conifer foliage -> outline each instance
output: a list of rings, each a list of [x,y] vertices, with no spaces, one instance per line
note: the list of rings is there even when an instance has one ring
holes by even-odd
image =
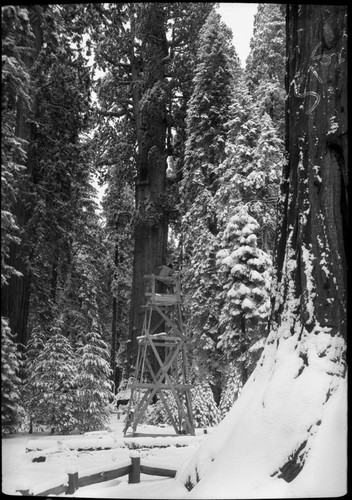
[[[230,219],[224,233],[223,249],[217,253],[218,264],[223,273],[225,283],[223,289],[224,304],[221,311],[219,345],[226,354],[228,358],[233,360],[238,357],[245,355],[252,344],[257,341],[261,331],[260,323],[267,319],[270,311],[270,302],[269,298],[270,286],[270,272],[272,264],[270,257],[257,246],[257,233],[259,229],[259,225],[255,219],[249,215],[247,205],[239,205]],[[244,383],[247,377],[247,363],[242,359],[242,369],[244,373]]]
[[[243,383],[241,373],[238,366],[234,363],[229,363],[225,371],[224,376],[223,390],[221,394],[221,398],[219,406],[219,410],[223,419],[232,407],[234,403],[237,399],[241,391]]]
[[[113,397],[111,390],[109,355],[108,349],[106,344],[101,338],[97,321],[93,319],[91,331],[86,336],[85,341],[85,345],[78,350],[79,361],[77,375],[77,386],[78,386],[76,403],[78,427],[83,431],[92,431],[104,428],[108,425],[110,414],[110,409],[109,404]]]
[[[279,136],[282,140],[284,131],[284,113],[285,91],[284,83],[286,55],[285,32],[285,21],[282,7],[278,4],[259,4],[257,12],[254,21],[254,25],[253,36],[250,42],[251,51],[246,62],[246,76],[249,89],[255,100],[260,110],[261,114],[268,113],[279,133]]]
[[[212,427],[218,424],[221,419],[221,414],[218,407],[215,402],[213,393],[208,382],[204,381],[196,381],[191,390],[192,412],[194,425],[196,428],[207,427]],[[150,407],[146,418],[146,422],[153,425],[167,424],[171,424],[169,416],[162,401],[158,400],[155,404]],[[174,397],[169,393],[164,396],[166,400],[173,417],[178,424],[179,418],[178,409]]]
[[[221,289],[216,268],[216,254],[219,249],[219,242],[217,236],[219,229],[215,199],[215,195],[219,187],[217,169],[225,157],[226,123],[229,118],[229,112],[236,76],[239,70],[239,62],[231,41],[232,33],[221,20],[220,16],[213,10],[209,15],[200,33],[197,56],[197,63],[195,71],[193,93],[188,104],[187,121],[187,138],[185,150],[185,160],[181,190],[183,216],[182,223],[184,254],[184,287],[186,314],[189,319],[186,327],[191,334],[198,365],[201,369],[203,364],[206,371],[216,373],[215,367],[210,365],[216,364],[216,342],[218,322],[218,304],[217,297]]]
[[[219,188],[216,194],[220,231],[218,235],[219,247],[217,263],[222,288],[219,314],[218,345],[228,359],[233,361],[243,384],[254,367],[262,346],[261,341],[266,335],[266,323],[270,313],[269,301],[272,261],[277,223],[277,206],[281,173],[284,163],[282,134],[284,89],[282,77],[284,71],[282,55],[271,59],[274,50],[284,50],[283,15],[276,6],[261,6],[255,19],[255,28],[245,74],[238,80],[233,96],[227,128],[225,159],[219,167]],[[274,19],[269,36],[265,22],[268,18]],[[224,374],[223,388],[226,392],[226,374]],[[274,98],[272,91],[274,85],[276,89]]]
[[[18,6],[4,6],[2,10],[2,135],[1,170],[1,287],[8,283],[8,278],[17,271],[9,261],[10,244],[18,245],[20,241],[18,222],[14,212],[13,207],[18,191],[18,181],[22,174],[26,158],[26,140],[15,135],[16,109],[18,102],[22,102],[24,107],[30,108],[32,100],[30,94],[30,77],[24,61],[25,53],[22,47],[27,45],[31,34],[27,10]]]
[[[196,427],[212,427],[219,423],[221,417],[219,409],[214,400],[214,396],[209,383],[204,381],[204,382],[197,382],[192,390],[192,407],[194,423]]]
[[[23,416],[23,410],[20,403],[21,399],[20,391],[21,387],[21,381],[19,377],[19,372],[21,364],[20,357],[14,341],[14,335],[12,335],[6,319],[1,317],[1,418],[2,434],[13,432],[19,428],[20,420]]]
[[[27,366],[28,377],[26,387],[31,413],[30,417],[35,422],[49,427],[52,432],[70,432],[76,427],[77,421],[75,414],[77,401],[77,361],[69,341],[63,333],[63,325],[62,320],[57,320],[55,325],[51,329],[49,337],[41,347],[43,337],[39,335],[38,341],[32,344],[31,348],[39,351],[36,357],[31,359]]]

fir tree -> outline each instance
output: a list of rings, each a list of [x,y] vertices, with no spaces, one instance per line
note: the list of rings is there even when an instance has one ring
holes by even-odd
[[[237,363],[230,363],[224,371],[224,376],[223,389],[221,394],[221,398],[219,406],[219,410],[223,419],[231,408],[237,399],[241,391],[243,383],[242,380],[241,373],[236,364]]]
[[[228,224],[224,233],[223,248],[217,255],[219,266],[224,274],[225,283],[223,294],[224,303],[221,311],[220,324],[219,346],[227,356],[229,360],[241,360],[242,381],[245,382],[248,376],[247,352],[250,346],[257,341],[260,337],[265,335],[265,321],[268,317],[270,310],[270,304],[269,300],[271,260],[268,254],[258,248],[256,234],[259,230],[259,226],[255,219],[249,215],[247,205],[239,205],[236,209]]]
[[[220,412],[214,400],[214,396],[211,388],[208,382],[201,382],[197,381],[191,390],[192,411],[194,427],[211,427],[217,425],[221,418]],[[146,423],[154,425],[166,424],[171,425],[171,420],[163,402],[159,400],[154,404],[152,405],[147,414],[145,419]],[[179,421],[178,407],[174,398],[169,392],[164,394],[165,399],[177,426]]]
[[[38,357],[44,348],[47,338],[41,326],[37,325],[33,330],[30,338],[26,346],[24,354],[24,361],[23,365],[24,371],[24,380],[21,392],[24,406],[29,420],[29,433],[33,433],[33,428],[36,423],[38,415],[36,410],[38,401],[38,392],[34,385],[35,383],[35,378],[32,373],[32,370]],[[42,424],[40,417],[38,423]]]
[[[182,221],[185,272],[183,282],[185,301],[186,316],[190,318],[187,328],[191,333],[195,356],[201,370],[204,364],[205,373],[211,371],[216,376],[215,366],[210,366],[216,362],[214,355],[216,344],[218,317],[218,308],[217,297],[221,289],[216,270],[216,253],[219,249],[217,235],[219,231],[216,206],[214,198],[219,186],[217,170],[225,156],[226,124],[229,118],[229,110],[236,77],[239,71],[239,61],[232,44],[232,34],[215,11],[211,11],[200,33],[194,81],[194,89],[188,105],[187,118],[187,140],[185,150],[185,162],[181,190],[183,216]]]
[[[86,332],[90,330],[92,318],[96,320],[101,328],[104,340],[109,338],[107,304],[109,304],[110,291],[107,286],[109,278],[107,258],[108,248],[104,238],[105,234],[101,227],[102,221],[101,217],[95,211],[96,209],[89,192],[84,206],[74,226],[74,240],[71,246],[71,261],[67,271],[67,277],[66,282],[58,302],[61,306],[67,328],[67,335],[70,339],[74,348],[83,345]]]
[[[259,4],[257,13],[255,17],[254,24],[253,36],[250,42],[251,51],[246,62],[246,73],[249,89],[253,96],[262,114],[266,112],[271,117],[278,132],[280,138],[283,139],[284,129],[284,108],[285,92],[284,83],[286,52],[285,31],[285,19],[282,7],[278,4]]]
[[[220,420],[220,413],[218,408],[214,400],[213,393],[210,386],[208,382],[198,382],[192,389],[192,410],[195,427],[210,427],[214,426],[218,424]]]
[[[33,351],[29,355],[29,360],[27,366],[27,380],[26,384],[27,408],[34,423],[51,427],[51,432],[68,432],[74,429],[77,423],[75,415],[77,400],[77,361],[69,341],[62,333],[63,325],[62,320],[58,319],[50,332],[50,337],[45,341],[40,331],[28,349]],[[37,351],[37,357],[32,356]]]
[[[1,419],[2,433],[11,433],[17,430],[23,416],[23,409],[20,404],[20,395],[21,381],[18,375],[21,363],[21,359],[16,347],[14,340],[14,336],[11,332],[6,319],[2,317],[1,320]]]
[[[277,204],[279,196],[279,184],[284,161],[282,140],[278,138],[277,131],[268,113],[261,115],[257,106],[250,97],[245,102],[248,106],[246,114],[242,113],[244,120],[240,125],[241,118],[238,118],[235,128],[232,124],[236,121],[238,105],[233,107],[234,118],[229,122],[228,142],[226,150],[227,156],[219,170],[221,181],[221,186],[216,196],[219,217],[223,231],[237,204],[246,202],[250,215],[256,219],[261,228],[258,241],[258,246],[267,252],[272,253],[274,244],[275,231],[277,220]]]
[[[109,268],[110,276],[109,285],[112,296],[111,341],[111,361],[112,377],[116,390],[119,385],[123,374],[127,373],[127,358],[126,353],[127,347],[130,298],[132,282],[133,240],[134,195],[133,184],[133,164],[130,169],[121,168],[120,164],[109,166],[106,177],[107,181],[107,187],[103,201],[103,212],[106,219],[105,233],[109,259]],[[124,154],[128,155],[128,148],[120,147],[113,161],[128,161]],[[121,144],[125,144],[123,140],[124,135],[120,134]]]
[[[229,118],[226,124],[226,129],[225,154],[223,162],[217,167],[217,174],[219,178],[219,187],[215,195],[215,203],[220,233],[224,231],[225,227],[235,208],[242,199],[241,185],[237,181],[238,172],[242,163],[245,163],[253,158],[253,152],[259,132],[259,127],[253,120],[253,114],[254,104],[243,74],[241,74],[237,80],[232,96],[231,104],[229,108]],[[251,131],[247,136],[246,131]]]
[[[111,389],[109,358],[109,353],[106,343],[102,340],[99,330],[98,323],[93,318],[91,330],[86,336],[85,341],[85,345],[78,350],[79,361],[77,377],[78,391],[76,404],[78,409],[77,413],[78,427],[84,431],[90,431],[102,429],[108,425],[110,414],[109,404],[113,396]]]
[[[146,423],[153,425],[157,425],[164,424],[172,425],[171,420],[163,402],[160,398],[158,401],[150,407],[145,419]],[[164,391],[164,398],[167,404],[177,425],[178,423],[178,408],[175,399],[172,394],[169,393],[169,391]]]

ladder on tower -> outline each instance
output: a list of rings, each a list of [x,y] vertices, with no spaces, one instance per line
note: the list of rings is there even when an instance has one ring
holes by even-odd
[[[148,407],[156,397],[161,400],[171,423],[177,434],[189,434],[194,435],[194,430],[189,379],[182,318],[180,281],[178,276],[173,274],[170,268],[163,265],[159,275],[153,274],[145,275],[147,304],[143,306],[145,310],[142,335],[137,337],[138,347],[137,359],[124,432],[124,436],[130,426],[135,434],[138,425],[142,420]],[[176,415],[170,406],[170,395],[177,408]],[[166,330],[157,333],[161,326]]]

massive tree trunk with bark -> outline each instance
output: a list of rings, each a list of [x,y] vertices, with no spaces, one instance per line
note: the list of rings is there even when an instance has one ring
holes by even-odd
[[[9,280],[9,284],[2,291],[2,315],[9,319],[9,325],[12,331],[16,336],[16,342],[23,346],[27,344],[27,326],[29,311],[30,285],[30,246],[27,241],[28,233],[26,229],[32,213],[30,196],[32,180],[35,176],[36,162],[32,159],[35,152],[34,142],[35,138],[35,129],[34,120],[38,118],[39,108],[38,101],[34,95],[32,109],[30,113],[22,101],[18,99],[15,136],[27,141],[26,154],[27,152],[26,171],[23,178],[19,182],[23,184],[19,187],[17,199],[13,211],[20,229],[22,238],[20,246],[14,243],[10,244],[8,264],[20,272],[21,276],[13,275]],[[33,71],[33,67],[42,45],[42,6],[32,5],[28,7],[30,23],[34,35],[29,54],[22,57],[29,73]]]
[[[289,5],[287,12],[287,38],[288,44],[287,85],[288,99],[286,129],[286,142],[288,161],[284,174],[283,193],[282,199],[284,206],[281,234],[277,253],[278,277],[282,282],[280,305],[276,310],[275,318],[279,321],[293,281],[297,303],[296,313],[302,325],[310,332],[316,324],[329,329],[332,335],[341,335],[346,338],[346,315],[347,271],[346,255],[347,239],[347,195],[348,173],[347,148],[347,61],[346,8],[338,5]],[[290,253],[296,264],[295,274],[288,273],[285,280],[284,265]]]
[[[167,214],[163,208],[162,201],[166,186],[166,170],[167,166],[166,139],[167,124],[166,113],[166,104],[168,100],[168,91],[165,76],[164,60],[168,53],[168,46],[166,38],[166,28],[164,6],[156,3],[143,5],[143,19],[139,20],[139,36],[142,41],[143,73],[142,79],[138,74],[137,62],[132,61],[132,76],[134,80],[133,100],[134,104],[134,116],[137,134],[137,145],[138,149],[136,185],[136,204],[137,218],[134,236],[135,241],[130,321],[130,358],[133,366],[137,350],[137,343],[136,338],[141,332],[143,320],[143,310],[141,306],[145,303],[144,290],[144,275],[157,272],[159,267],[165,263],[168,226]]]
[[[331,396],[338,390],[346,375],[346,344],[347,336],[346,313],[347,278],[347,191],[348,181],[347,134],[347,8],[340,5],[287,5],[287,99],[286,134],[287,162],[283,177],[281,201],[281,224],[277,250],[277,285],[271,321],[271,333],[268,339],[268,346],[277,344],[276,363],[280,359],[285,348],[285,342],[292,342],[301,366],[295,378],[299,380],[304,373],[309,383],[305,390],[308,394],[313,386],[313,372],[319,373],[325,380],[324,385],[316,387],[317,403],[322,413]],[[300,447],[278,471],[280,477],[290,482],[301,470],[309,453],[309,432],[307,439],[303,440]],[[310,425],[320,425],[319,418]],[[303,390],[301,397],[307,397]]]

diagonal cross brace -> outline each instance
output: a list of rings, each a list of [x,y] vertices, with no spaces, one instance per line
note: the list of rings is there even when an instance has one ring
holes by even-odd
[[[153,350],[157,355],[157,359],[159,363],[160,367],[156,376],[148,360],[146,354],[145,357],[150,373],[156,384],[160,386],[163,380],[167,376],[167,372],[171,366],[174,360],[177,356],[181,350],[182,345],[180,344],[176,345],[175,351],[170,353],[168,358],[165,361],[165,363],[163,363],[153,343],[153,339],[149,338],[150,344]],[[138,413],[138,415],[143,415],[148,405],[151,398],[155,395],[159,388],[157,385],[152,391],[149,397],[147,392],[141,400],[138,406],[143,408]],[[144,352],[146,352],[148,346],[146,343],[145,347]],[[170,378],[168,377],[169,384],[172,385]]]

